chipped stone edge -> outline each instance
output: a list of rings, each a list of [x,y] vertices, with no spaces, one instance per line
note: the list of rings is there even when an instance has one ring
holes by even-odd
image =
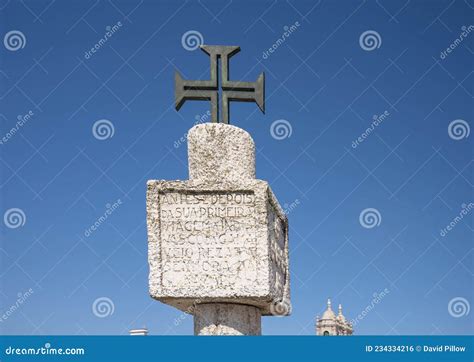
[[[267,191],[271,205],[282,222],[284,229],[285,227],[284,236],[285,236],[284,247],[285,258],[286,260],[285,281],[283,291],[283,295],[275,295],[273,302],[279,302],[283,301],[287,304],[288,308],[288,312],[285,316],[291,315],[291,300],[290,289],[289,254],[289,224],[287,215],[281,207],[277,199],[267,182]],[[270,240],[268,240],[269,254],[271,245]],[[271,267],[268,272],[271,273]]]

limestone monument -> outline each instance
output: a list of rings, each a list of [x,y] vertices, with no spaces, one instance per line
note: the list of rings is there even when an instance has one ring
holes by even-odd
[[[255,178],[255,145],[250,135],[245,131],[229,124],[229,101],[253,101],[264,111],[264,73],[254,82],[229,81],[229,58],[241,49],[236,46],[204,46],[200,48],[210,56],[211,80],[185,81],[177,72],[175,78],[175,94],[177,111],[188,100],[210,100],[212,123],[195,125],[188,133],[189,180],[179,181],[149,180],[147,184],[147,211],[149,275],[149,292],[152,297],[194,316],[194,334],[199,335],[261,335],[261,316],[287,315],[291,312],[288,255],[288,221],[268,183]],[[218,96],[220,78],[222,98],[222,116],[219,117]],[[219,59],[221,72],[218,78]]]

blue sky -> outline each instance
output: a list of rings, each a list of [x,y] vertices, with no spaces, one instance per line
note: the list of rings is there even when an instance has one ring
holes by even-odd
[[[266,112],[263,116],[254,103],[233,104],[230,122],[250,132],[257,146],[257,177],[268,181],[283,207],[290,207],[290,265],[293,314],[288,318],[264,317],[263,334],[314,334],[314,318],[323,311],[328,297],[343,305],[346,317],[353,320],[372,303],[374,293],[390,291],[355,327],[355,334],[473,334],[472,306],[473,300],[473,220],[471,212],[473,174],[472,121],[474,35],[470,31],[473,9],[469,1],[252,1],[1,1],[0,100],[1,160],[0,312],[14,311],[0,321],[1,334],[126,334],[129,328],[147,326],[152,334],[192,334],[192,318],[148,297],[148,277],[145,196],[147,179],[187,179],[187,146],[178,142],[199,116],[210,110],[208,102],[187,102],[179,112],[174,111],[174,71],[178,68],[186,79],[208,79],[210,58],[199,50],[186,50],[181,39],[187,31],[199,32],[205,44],[239,45],[242,51],[230,60],[231,79],[254,81],[263,70],[266,75]],[[112,307],[102,319],[93,313],[93,303],[103,297]],[[379,223],[362,226],[359,218],[365,209],[376,209]],[[283,139],[272,137],[271,128],[284,119],[291,129]],[[267,57],[262,56],[296,21],[300,25]],[[115,203],[120,203],[94,233],[85,232]],[[115,24],[117,31],[90,56],[85,56]],[[93,128],[98,120],[109,127],[102,140],[94,136]],[[355,147],[351,144],[370,127],[374,129]],[[359,41],[366,30],[375,43]],[[441,231],[452,222],[454,226],[443,237]],[[9,31],[16,38],[19,42],[7,43]],[[373,116],[387,115],[373,126]]]

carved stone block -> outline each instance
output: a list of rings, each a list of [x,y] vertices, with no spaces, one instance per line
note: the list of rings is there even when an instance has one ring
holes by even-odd
[[[263,315],[286,314],[273,311],[276,302],[289,300],[288,243],[288,224],[287,219],[266,181],[248,179],[237,182],[226,181],[210,183],[201,180],[171,181],[150,180],[147,186],[147,215],[150,275],[149,281],[150,295],[154,298],[191,314],[195,304],[210,303],[233,303],[250,305],[260,308]]]

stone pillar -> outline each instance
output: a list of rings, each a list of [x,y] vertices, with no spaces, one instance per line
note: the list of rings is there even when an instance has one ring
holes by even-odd
[[[205,304],[198,304],[194,311],[194,335],[261,335],[261,312],[259,308],[247,305],[223,303],[209,303]]]
[[[189,181],[170,181],[148,180],[147,203],[147,216],[150,272],[149,279],[150,296],[193,315],[195,335],[261,335],[261,315],[288,315],[290,310],[288,255],[288,220],[266,181],[255,179],[255,146],[250,134],[237,127],[220,123],[208,123],[195,126],[188,132]]]
[[[220,123],[208,123],[195,126],[188,132],[188,152],[189,174],[190,180],[199,180],[211,183],[245,183],[245,181],[255,179],[255,145],[250,135],[244,130],[234,126]]]

